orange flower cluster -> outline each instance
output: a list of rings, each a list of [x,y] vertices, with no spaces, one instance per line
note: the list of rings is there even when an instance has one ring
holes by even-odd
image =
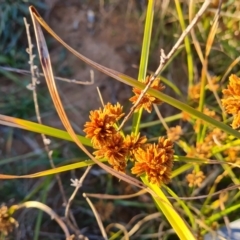
[[[198,101],[200,97],[201,85],[201,83],[200,82],[190,87],[188,91],[188,95],[190,98],[191,99],[194,101]]]
[[[147,93],[146,93],[141,100],[139,104],[136,108],[136,110],[143,108],[150,113],[152,110],[152,105],[155,104],[161,104],[162,102],[162,101],[154,97]],[[160,78],[156,78],[151,85],[151,88],[161,91],[166,87],[160,83]],[[137,88],[133,88],[133,91],[135,95],[129,99],[134,105],[138,99],[140,95],[142,90],[141,90]],[[149,82],[151,78],[151,76],[147,76],[144,83],[147,85]]]
[[[229,83],[230,82],[227,88],[222,91],[224,96],[223,97],[222,101],[221,99],[224,108],[227,113],[233,115],[233,119],[232,126],[233,129],[236,129],[240,127],[240,77],[239,79],[236,75],[232,74],[229,79]]]
[[[212,149],[213,147],[218,145],[222,145],[225,140],[226,140],[227,136],[227,134],[221,130],[217,128],[214,128],[213,130],[206,135],[202,143],[196,143],[196,147],[192,147],[192,151],[187,154],[188,158],[189,157],[210,158],[212,155]]]
[[[195,102],[199,100],[200,99],[201,89],[201,82],[199,82],[189,88],[188,93],[189,98]],[[211,91],[217,91],[219,88],[219,83],[218,85],[219,78],[215,76],[210,79],[210,85],[209,82],[206,86],[206,90],[207,89]]]
[[[202,171],[198,171],[198,172],[193,171],[192,173],[187,175],[186,178],[189,184],[189,187],[193,187],[196,186],[200,187],[204,179],[206,178],[203,172]]]
[[[130,160],[134,160],[135,156],[137,150],[142,148],[147,141],[147,140],[146,136],[140,137],[140,132],[136,137],[132,132],[131,135],[127,135],[125,139],[125,145],[128,150],[128,157]]]
[[[212,131],[207,134],[204,140],[204,142],[206,142],[213,146],[216,145],[214,146],[218,145],[222,145],[223,143],[227,138],[227,134],[220,129],[216,128],[215,127]]]
[[[189,121],[191,119],[191,115],[190,114],[186,112],[182,112],[182,120],[185,121]]]
[[[93,154],[99,159],[106,158],[111,166],[116,170],[121,172],[125,172],[128,160],[134,161],[134,166],[131,173],[139,175],[146,173],[150,182],[160,185],[169,182],[173,164],[173,142],[169,139],[159,138],[158,144],[146,144],[147,140],[146,136],[140,137],[140,134],[136,135],[133,134],[124,136],[119,132],[117,130],[117,121],[123,117],[122,107],[118,102],[115,106],[109,103],[103,107],[105,108],[90,112],[90,121],[85,123],[84,130],[86,137],[91,139],[93,146],[96,150]],[[153,102],[154,104],[160,103],[161,101],[147,94],[146,94],[139,106],[145,108],[147,111],[151,111]],[[159,78],[153,82],[152,87],[161,91],[164,87],[159,84]],[[137,98],[141,91],[134,89],[136,96],[131,98],[134,103],[133,99]],[[148,76],[146,83],[151,79]]]
[[[177,127],[171,127],[167,133],[168,138],[172,141],[174,142],[175,141],[179,140],[180,137],[183,133],[182,129],[180,125],[175,126]]]
[[[226,155],[226,160],[233,163],[239,163],[240,161],[240,147],[238,146],[234,146],[236,147],[232,147],[228,149],[225,152],[224,150],[224,154]]]
[[[93,146],[94,148],[98,148],[102,146],[103,145],[107,145],[110,141],[111,143],[111,136],[113,136],[116,132],[116,128],[115,130],[114,125],[123,115],[124,117],[124,113],[122,113],[122,106],[118,103],[114,106],[109,103],[104,107],[103,111],[101,108],[99,110],[91,111],[90,114],[90,119],[91,121],[86,123],[85,125],[85,129],[86,137],[92,139]]]
[[[169,139],[165,139],[161,136],[158,141],[158,144],[151,144],[147,145],[144,149],[139,148],[136,152],[135,155],[136,161],[135,165],[132,169],[132,173],[135,174],[140,175],[144,173],[146,173],[148,177],[148,180],[152,183],[160,185],[161,183],[165,183],[166,184],[170,181],[170,177],[173,164],[173,156],[174,152],[173,148],[173,144]]]

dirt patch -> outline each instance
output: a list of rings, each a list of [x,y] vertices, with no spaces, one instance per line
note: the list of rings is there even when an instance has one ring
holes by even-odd
[[[80,4],[75,1],[69,1],[63,4],[59,1],[54,6],[48,16],[47,21],[54,31],[73,48],[85,56],[98,63],[109,68],[128,74],[134,77],[137,77],[137,69],[132,68],[132,64],[138,64],[139,60],[142,34],[139,18],[129,16],[129,14],[123,14],[122,8],[128,8],[128,2],[116,4],[115,8],[109,12],[100,13],[97,3],[86,5]],[[104,102],[110,102],[114,103],[118,101],[124,104],[131,94],[131,88],[95,70],[94,71],[94,84],[90,86],[85,86],[59,82],[58,85],[65,102],[70,109],[69,114],[70,119],[81,125],[87,120],[89,111],[98,108],[101,104],[97,93],[96,86],[100,89]],[[80,60],[76,58],[73,54],[65,51],[58,43],[54,43],[50,49],[53,66],[56,72],[61,72],[62,69],[69,69],[72,74],[72,78],[83,81],[89,81],[91,68]],[[89,27],[89,19],[88,14],[90,10],[94,12],[95,20]],[[60,57],[65,54],[64,58]]]

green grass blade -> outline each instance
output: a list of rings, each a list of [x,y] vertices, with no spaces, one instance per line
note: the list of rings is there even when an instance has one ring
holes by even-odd
[[[173,178],[187,171],[192,168],[193,168],[193,164],[186,164],[182,165],[181,167],[179,167],[176,169],[172,171],[171,178]]]
[[[225,132],[236,137],[236,138],[240,138],[240,132],[237,131],[233,129],[227,125],[212,118],[200,112],[186,104],[165,94],[154,89],[149,88],[147,92],[153,96],[161,100],[166,103],[167,103],[176,108],[189,114],[194,118],[203,120],[204,122],[209,124],[224,131]],[[124,82],[129,84],[130,85],[138,88],[142,90],[142,89],[146,88],[144,84],[129,77],[126,78],[126,75],[122,75],[121,77],[124,78]]]
[[[197,225],[196,226],[196,222],[194,218],[194,217],[189,208],[185,203],[183,200],[179,199],[177,195],[169,188],[165,186],[166,189],[171,196],[175,198],[175,199],[181,206],[184,211],[184,212],[188,217],[190,221],[193,228],[194,229],[196,229]]]
[[[177,95],[181,97],[182,95],[181,91],[180,90],[176,85],[177,84],[175,84],[169,80],[165,78],[162,76],[160,78],[162,83],[163,83],[172,89]]]
[[[172,205],[160,188],[156,185],[152,184],[147,181],[146,176],[145,177],[141,177],[142,181],[149,187],[151,188],[158,197],[154,197],[154,200],[157,206],[163,213],[165,217],[166,217],[178,236],[181,240],[195,240],[195,238],[181,217],[174,209]]]
[[[140,123],[139,127],[140,129],[143,128],[147,128],[155,126],[161,124],[161,121],[159,120],[154,120],[156,121],[151,121],[144,123]],[[177,114],[164,118],[164,120],[166,123],[178,120],[182,118],[182,114],[180,113],[178,114]],[[127,127],[123,129],[126,131],[130,131],[131,129],[131,127]]]
[[[35,226],[34,232],[34,236],[33,240],[37,240],[39,239],[39,235],[42,221],[43,217],[43,211],[39,210],[38,213],[37,220]],[[52,178],[50,177],[49,177],[44,181],[45,185],[41,198],[41,203],[42,203],[46,204],[47,196],[49,189],[50,185],[51,187],[51,182]]]
[[[144,33],[143,40],[141,55],[140,63],[140,67],[138,77],[138,81],[143,81],[146,77],[148,62],[150,46],[152,29],[152,26],[154,14],[154,0],[149,0],[148,3],[146,18]],[[134,132],[136,135],[139,131],[139,127],[142,114],[142,110],[138,111],[139,112],[134,113],[133,117],[132,132]]]
[[[52,169],[50,169],[35,173],[26,175],[20,175],[22,176],[16,175],[12,175],[0,174],[0,179],[12,179],[29,178],[35,178],[52,175],[55,174],[72,170],[79,168],[81,168],[93,165],[95,164],[94,162],[90,160],[85,160],[87,161],[77,162],[79,163],[70,164]],[[99,160],[102,162],[107,161],[104,159]]]
[[[205,222],[208,226],[209,225],[215,221],[216,221],[224,216],[225,216],[232,212],[238,212],[236,211],[240,208],[240,204],[238,202],[238,204],[231,206],[221,211],[219,211],[216,213],[211,215]]]
[[[33,122],[17,118],[7,116],[3,115],[0,115],[0,123],[7,126],[15,127],[23,129],[34,132],[39,133],[46,134],[44,135],[50,136],[69,141],[73,141],[69,134],[65,131],[61,130],[51,127]],[[88,146],[92,146],[91,141],[88,139],[82,136],[78,135],[79,140],[85,145]]]

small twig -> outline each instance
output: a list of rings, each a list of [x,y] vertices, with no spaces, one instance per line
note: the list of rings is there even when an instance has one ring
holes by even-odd
[[[124,234],[124,238],[122,239],[127,240],[129,240],[129,237],[127,229],[124,225],[117,223],[112,223],[108,225],[106,229],[107,232],[109,232],[111,228],[117,228]]]
[[[176,199],[174,200],[178,199],[187,201],[192,200],[196,200],[203,199],[211,197],[217,196],[223,192],[231,191],[236,189],[240,189],[240,184],[235,184],[237,185],[230,186],[215,192],[210,194],[200,195],[201,196],[185,197],[180,197],[182,196],[175,198],[177,197],[172,197],[168,196],[168,199]],[[222,173],[221,178],[223,175]],[[225,170],[224,174],[226,172]],[[227,175],[226,173],[225,175]]]
[[[92,85],[94,82],[92,77],[91,80],[86,82],[87,81],[81,81],[74,79],[70,79],[59,77],[54,76],[54,77],[56,80],[60,80],[65,82],[77,84],[86,85]],[[2,66],[0,66],[0,70],[1,69],[8,71],[15,72],[21,74],[31,74],[31,72],[27,70],[14,68],[10,67]],[[44,75],[45,74],[37,72],[39,73],[37,74],[42,77],[44,77]]]
[[[104,103],[103,98],[100,91],[99,87],[97,87],[97,90],[100,101],[103,108],[104,108],[105,104]]]
[[[71,239],[71,237],[67,227],[60,217],[60,216],[57,215],[51,208],[44,204],[40,202],[34,201],[28,201],[21,204],[12,206],[12,207],[16,207],[16,209],[25,208],[36,208],[41,210],[48,214],[51,218],[52,219],[53,219],[57,222],[64,232],[66,237],[66,240]]]
[[[161,215],[161,213],[157,212],[152,214],[151,214],[145,217],[136,223],[128,233],[129,237],[130,237],[137,231],[141,228],[141,224],[142,225],[146,222],[147,222],[156,218],[159,218]]]
[[[102,234],[103,238],[107,240],[108,238],[106,233],[101,219],[97,211],[91,201],[86,195],[87,194],[83,193],[83,197],[85,197],[91,209],[92,210],[95,217],[97,221],[99,227]]]
[[[77,179],[73,180],[71,178],[72,184],[70,185],[75,186],[75,189],[68,201],[66,205],[65,212],[65,218],[69,226],[70,227],[75,230],[77,236],[80,236],[81,234],[80,230],[78,229],[77,224],[75,220],[74,217],[71,217],[72,214],[70,210],[70,208],[71,204],[75,197],[79,189],[82,185],[83,182],[90,170],[92,166],[88,166],[82,177],[78,180]],[[69,212],[71,215],[70,215],[72,222],[74,220],[74,225],[73,227],[72,223],[68,217],[69,217]]]
[[[81,178],[79,180],[75,179],[76,180],[71,179],[72,183],[72,184],[70,185],[75,187],[75,189],[68,201],[66,206],[65,213],[65,217],[67,220],[69,213],[69,211],[71,204],[75,197],[80,187],[81,189],[82,185],[82,184],[87,175],[91,169],[92,166],[88,166]]]
[[[136,109],[138,105],[149,88],[158,75],[160,74],[164,67],[168,62],[174,54],[178,49],[186,36],[188,35],[191,30],[195,25],[198,21],[207,8],[208,6],[211,2],[211,0],[206,0],[198,12],[195,16],[192,21],[188,26],[183,32],[176,43],[175,44],[172,48],[170,52],[166,55],[163,49],[160,50],[160,62],[159,66],[155,72],[151,77],[148,83],[144,89],[141,93],[138,99],[132,107],[129,112],[120,125],[118,130],[122,130],[121,129],[125,123]]]
[[[27,22],[26,18],[24,18],[24,22],[25,24],[28,42],[28,47],[27,51],[29,55],[29,60],[30,70],[32,78],[32,84],[33,98],[34,104],[37,120],[39,124],[42,124],[39,107],[37,97],[36,85],[37,81],[37,77],[36,72],[37,66],[34,66],[34,61],[35,55],[33,55],[32,48],[33,50],[33,45],[31,41],[31,38],[29,30],[29,26],[30,26]],[[49,142],[49,141],[44,134],[41,134],[44,146],[46,151],[52,168],[56,168],[55,167],[52,157],[52,150],[51,152],[48,146]],[[56,176],[61,193],[62,193],[63,201],[66,202],[66,197],[63,188],[61,180],[59,176],[59,175],[56,174]]]
[[[33,50],[33,45],[31,39],[29,28],[30,24],[28,24],[26,18],[24,18],[24,20],[28,42],[28,47],[27,51],[29,55],[29,60],[30,70],[32,78],[32,84],[31,89],[33,92],[33,98],[34,104],[37,120],[39,124],[42,124],[40,112],[37,97],[36,85],[38,81],[36,71],[37,73],[37,66],[34,65],[34,61],[35,55],[33,55],[32,48]],[[44,135],[46,134],[41,134],[45,150],[47,154],[52,168],[56,168],[52,157],[52,152],[49,147],[49,139]],[[60,177],[59,174],[55,174],[56,177],[63,201],[66,206],[67,202],[67,199],[64,190],[62,182]],[[75,225],[75,229],[77,226],[76,222],[72,213],[71,214],[71,219]]]
[[[91,197],[101,199],[115,199],[113,200],[120,199],[127,199],[136,197],[144,194],[148,192],[144,189],[141,190],[137,192],[137,193],[125,195],[117,195],[101,194],[94,194],[86,193],[84,194],[88,197]]]
[[[220,205],[219,207],[222,212],[224,212],[226,209],[224,202],[226,201],[226,198],[228,198],[228,194],[226,191],[224,194],[224,192],[220,194],[219,197],[219,205]],[[232,230],[230,226],[230,221],[227,215],[223,216],[223,217],[226,227],[228,234],[228,239],[230,240],[230,236],[232,236]]]
[[[156,104],[153,105],[153,106],[158,117],[166,131],[169,132],[169,130],[170,130],[163,117],[161,113]]]

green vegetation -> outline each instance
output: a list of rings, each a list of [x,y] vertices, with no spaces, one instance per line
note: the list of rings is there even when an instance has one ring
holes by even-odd
[[[142,47],[137,81],[131,77],[96,63],[76,52],[56,35],[39,17],[35,10],[31,8],[33,20],[72,53],[92,67],[121,82],[134,88],[134,94],[127,96],[134,103],[149,82],[152,88],[148,89],[133,115],[129,117],[123,127],[118,131],[123,119],[122,106],[130,106],[127,102],[104,104],[101,111],[97,106],[92,106],[91,117],[84,126],[71,126],[73,119],[67,117],[57,94],[63,97],[63,93],[54,87],[54,81],[46,52],[47,48],[42,39],[40,30],[34,32],[41,51],[42,67],[54,105],[66,131],[52,124],[44,124],[33,116],[36,111],[36,100],[31,94],[36,92],[41,116],[51,115],[53,111],[49,106],[51,101],[46,90],[24,92],[23,88],[27,86],[27,79],[21,80],[14,74],[2,69],[5,79],[12,79],[11,88],[3,82],[2,86],[8,89],[8,94],[4,96],[0,106],[1,113],[0,117],[2,140],[1,173],[0,198],[8,207],[2,206],[0,210],[0,239],[8,239],[22,229],[29,234],[24,222],[35,229],[29,239],[70,239],[70,235],[83,235],[90,238],[117,239],[200,239],[207,233],[214,233],[218,228],[238,219],[240,211],[239,192],[240,134],[238,130],[240,125],[239,111],[240,107],[239,38],[240,34],[239,7],[237,1],[226,0],[222,5],[218,5],[220,1],[203,1],[196,4],[195,1],[170,1],[166,6],[158,1],[149,0],[147,6],[126,4],[128,17],[138,18],[143,30]],[[5,29],[7,25],[1,25],[4,41],[0,63],[2,65],[20,68],[28,66],[29,56],[25,57],[24,49],[12,47],[21,45],[18,40],[29,46],[29,38],[23,36],[24,29],[18,14],[20,10],[27,15],[26,6],[20,0],[18,5],[7,3],[0,9],[6,13],[3,23],[9,18],[8,12],[13,14],[13,21],[20,25],[15,32]],[[100,9],[102,14],[109,9],[115,9],[116,13],[125,14],[118,3],[100,1]],[[21,212],[21,208],[37,208],[38,212],[30,209],[31,223],[25,213]],[[16,64],[21,57],[26,66]],[[96,99],[99,97],[94,91],[90,97]],[[20,155],[14,153],[27,146]],[[125,116],[131,110],[124,107]],[[189,32],[183,39],[181,34]],[[56,222],[50,221],[49,214]],[[47,138],[51,138],[50,145]]]

